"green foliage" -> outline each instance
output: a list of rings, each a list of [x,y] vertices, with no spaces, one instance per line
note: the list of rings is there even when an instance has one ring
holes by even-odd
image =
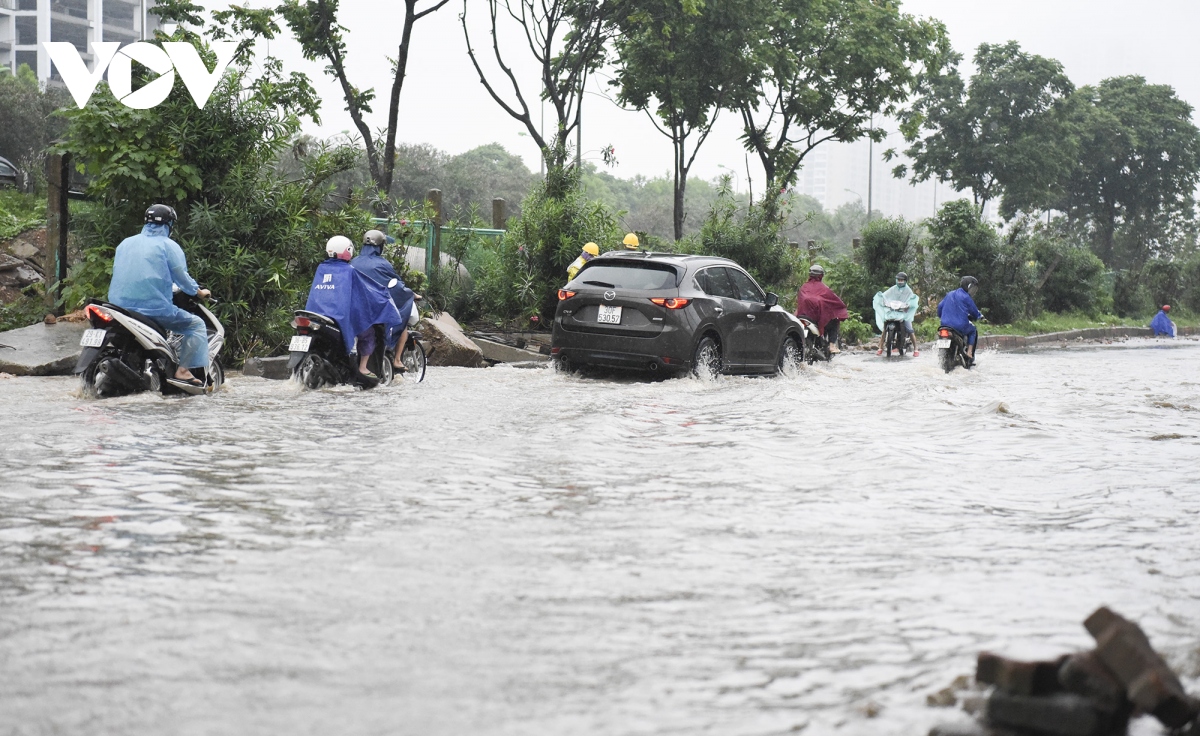
[[[35,284],[23,289],[20,297],[8,304],[0,304],[0,332],[30,326],[42,320],[48,311],[43,289],[40,284]]]
[[[34,195],[24,194],[16,191],[5,189],[0,189],[0,241],[12,238],[21,233],[45,225],[45,203],[43,199]]]
[[[81,256],[71,272],[62,302],[70,309],[89,297],[102,297],[107,291],[115,245],[141,229],[141,214],[150,203],[163,202],[176,207],[181,219],[172,234],[188,256],[189,272],[221,300],[215,311],[226,327],[230,362],[237,363],[251,354],[270,354],[282,349],[288,334],[289,311],[302,306],[316,263],[324,258],[324,241],[336,233],[356,237],[370,226],[364,200],[356,197],[332,207],[327,205],[329,178],[354,166],[358,153],[350,147],[317,147],[301,157],[299,176],[283,178],[272,165],[300,128],[292,108],[309,94],[300,81],[282,78],[278,65],[268,62],[258,76],[250,76],[248,62],[240,62],[226,73],[203,110],[198,110],[180,81],[164,103],[150,110],[130,110],[119,103],[102,83],[86,108],[67,112],[69,126],[63,146],[92,176],[88,192],[100,202],[75,219],[76,234],[82,243]]]
[[[878,289],[884,289],[894,283],[896,273],[905,269],[910,252],[915,226],[907,222],[903,217],[875,219],[867,225],[862,234],[858,257],[873,282],[879,285]]]
[[[736,4],[756,34],[750,47],[754,72],[740,87],[744,93],[737,105],[745,124],[743,139],[746,149],[757,155],[765,170],[769,190],[780,191],[791,184],[805,155],[825,140],[852,141],[868,136],[882,142],[885,133],[871,124],[872,115],[893,116],[910,95],[922,68],[938,70],[951,51],[943,24],[899,12],[899,3],[870,0],[747,0]]]
[[[29,184],[44,184],[44,151],[64,128],[63,120],[53,114],[56,109],[72,103],[65,88],[43,87],[28,65],[22,64],[15,74],[0,74],[0,139],[0,155],[9,159],[29,177]],[[41,189],[41,186],[25,186],[26,189]]]
[[[473,273],[480,312],[502,320],[538,316],[548,325],[557,304],[556,290],[565,282],[566,267],[577,257],[583,244],[590,241],[598,243],[603,251],[619,243],[622,235],[611,212],[601,204],[589,202],[583,194],[578,171],[573,168],[551,169],[544,183],[535,187],[523,203],[521,216],[510,221],[507,235],[495,246],[493,255],[481,260]]]
[[[975,54],[977,72],[966,86],[957,68],[962,56],[955,54],[945,70],[927,74],[920,79],[919,95],[912,107],[901,115],[901,130],[911,145],[904,153],[913,160],[914,181],[938,180],[951,182],[957,191],[971,190],[979,207],[1002,196],[1001,212],[1009,219],[1019,211],[1041,210],[1061,196],[1061,188],[1075,159],[1075,142],[1070,133],[1070,96],[1074,89],[1058,61],[1023,52],[1015,41],[1001,45],[981,44]],[[898,178],[907,174],[906,166],[898,166],[894,173]]]
[[[869,324],[862,319],[862,313],[851,312],[850,318],[842,321],[839,328],[839,335],[843,342],[854,344],[863,344],[873,339],[876,333],[873,323]]]
[[[846,304],[851,313],[861,315],[873,315],[873,298],[875,293],[880,290],[882,284],[872,277],[866,267],[850,256],[843,256],[823,265],[826,269],[825,282]]]
[[[1140,280],[1138,273],[1125,270],[1113,272],[1113,305],[1115,313],[1121,317],[1129,317],[1145,314],[1150,311],[1152,302],[1148,292]]]
[[[739,202],[731,191],[729,177],[723,177],[718,190],[718,196],[700,230],[698,252],[731,259],[749,271],[761,285],[784,286],[789,283],[796,266],[795,256],[781,236],[781,227],[771,208],[760,203],[751,204],[744,214],[739,213]]]
[[[1172,259],[1155,259],[1146,263],[1141,270],[1140,279],[1152,303],[1151,309],[1167,304],[1178,304],[1185,291],[1185,265],[1183,261]]]
[[[1183,265],[1183,287],[1182,302],[1193,313],[1200,314],[1200,253],[1195,253]]]
[[[1034,225],[1028,220],[1022,220],[1016,225],[1023,233],[1015,239],[1024,241],[1019,248],[1030,261],[1035,275],[1036,306],[1034,311],[1101,313],[1111,308],[1111,296],[1106,283],[1104,265],[1079,238],[1077,234],[1066,230],[1063,226],[1049,227],[1040,224]]]
[[[1032,271],[1020,251],[1018,240],[1011,238],[1003,242],[991,224],[981,222],[978,208],[967,200],[955,200],[944,204],[936,217],[929,220],[930,244],[943,268],[958,279],[967,275],[975,276],[980,281],[980,288],[975,300],[988,319],[1001,323],[1007,322],[1027,312],[1030,304]]]
[[[1096,87],[1082,87],[1077,94],[1080,101],[1076,123],[1081,145],[1064,200],[1054,208],[1067,212],[1072,218],[1092,222],[1096,254],[1111,268],[1138,269],[1148,258],[1174,255],[1173,241],[1180,228],[1194,227],[1196,212],[1195,192],[1200,182],[1200,131],[1192,121],[1193,107],[1178,97],[1170,86],[1147,84],[1143,77],[1130,76],[1106,79]]]

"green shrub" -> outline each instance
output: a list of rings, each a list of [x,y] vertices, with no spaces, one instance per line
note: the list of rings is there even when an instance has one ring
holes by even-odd
[[[28,230],[45,226],[45,202],[43,198],[9,189],[0,189],[0,240],[10,239]]]
[[[1140,281],[1152,303],[1152,309],[1165,304],[1179,303],[1185,290],[1185,266],[1183,262],[1173,259],[1152,259],[1142,266],[1140,277]]]
[[[856,254],[858,260],[863,266],[872,282],[878,285],[877,290],[888,288],[893,283],[897,272],[906,270],[911,255],[910,251],[915,226],[902,217],[877,219],[870,222],[863,231],[859,248]]]
[[[840,326],[840,336],[843,341],[850,344],[864,344],[874,339],[876,332],[873,324],[869,324],[860,319],[860,315],[852,312],[849,319],[843,320]]]
[[[846,303],[849,312],[868,316],[868,320],[873,326],[874,318],[873,298],[882,286],[872,279],[866,268],[851,257],[843,256],[826,265],[825,283]],[[871,325],[867,329],[875,330]]]
[[[975,301],[990,321],[1006,323],[1029,311],[1031,304],[1033,268],[1024,256],[1020,232],[1016,229],[1003,241],[991,225],[980,220],[979,209],[967,199],[944,203],[937,216],[929,220],[930,244],[943,269],[954,275],[955,284],[962,276],[973,275],[981,282]]]
[[[34,284],[22,290],[21,296],[9,304],[0,304],[0,332],[30,326],[42,320],[48,311],[42,285]]]
[[[779,288],[789,284],[797,264],[797,256],[791,252],[781,234],[780,223],[787,218],[771,217],[772,207],[759,203],[750,205],[744,215],[739,214],[740,204],[730,188],[730,178],[726,176],[722,179],[716,200],[700,229],[698,251],[703,254],[726,258],[734,261],[750,272],[761,285]]]
[[[1121,317],[1135,317],[1149,313],[1152,302],[1149,294],[1141,283],[1137,272],[1122,270],[1113,273],[1113,307],[1116,314]]]

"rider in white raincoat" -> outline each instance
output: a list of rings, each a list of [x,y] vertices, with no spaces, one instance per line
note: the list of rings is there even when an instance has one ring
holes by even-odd
[[[908,285],[906,272],[899,272],[896,277],[896,284],[885,291],[876,293],[873,300],[877,326],[881,333],[877,355],[882,355],[884,337],[883,333],[885,321],[903,319],[906,331],[911,336],[914,332],[913,323],[919,304],[919,298]],[[897,309],[890,305],[901,303],[908,305],[903,309]],[[919,353],[916,349],[916,342],[914,337],[914,344],[913,357],[918,357]]]

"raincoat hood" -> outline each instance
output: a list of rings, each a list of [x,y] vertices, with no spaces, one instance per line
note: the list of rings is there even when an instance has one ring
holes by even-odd
[[[907,323],[911,323],[916,314],[919,304],[919,298],[906,283],[904,286],[895,285],[883,292],[877,292],[873,300],[877,327],[882,332],[885,322],[891,320],[902,320]],[[894,309],[887,304],[901,301],[907,305],[905,309],[901,310]]]
[[[1160,310],[1150,323],[1155,336],[1162,335],[1172,337],[1176,337],[1176,327],[1165,311]]]
[[[819,331],[824,333],[826,325],[833,319],[847,319],[849,315],[844,302],[827,286],[818,278],[813,277],[800,288],[797,297],[796,316],[806,317],[815,323]]]
[[[342,333],[347,354],[353,353],[356,336],[374,324],[381,324],[385,327],[387,340],[391,342],[393,334],[398,334],[405,324],[386,289],[360,273],[349,263],[331,257],[318,265],[305,309],[334,319]]]

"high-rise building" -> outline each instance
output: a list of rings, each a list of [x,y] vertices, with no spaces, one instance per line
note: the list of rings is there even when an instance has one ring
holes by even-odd
[[[15,72],[21,64],[28,64],[42,82],[62,83],[41,42],[72,42],[90,68],[94,59],[88,44],[103,41],[114,41],[126,44],[152,37],[158,22],[157,17],[147,12],[155,4],[153,0],[0,0],[0,66]]]

